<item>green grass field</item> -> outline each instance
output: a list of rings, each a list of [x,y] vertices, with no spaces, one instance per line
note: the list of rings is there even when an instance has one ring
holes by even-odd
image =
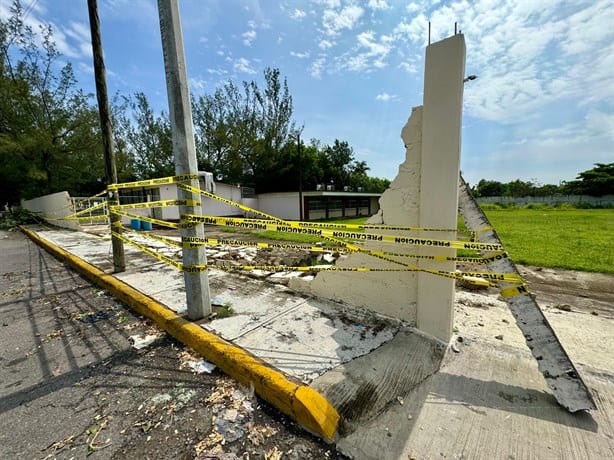
[[[514,262],[521,264],[595,272],[614,273],[614,209],[572,209],[566,210],[553,208],[541,209],[511,208],[513,209],[487,210],[486,214]]]
[[[511,257],[516,263],[546,267],[570,269],[591,272],[614,273],[614,209],[567,209],[547,208],[541,209],[509,208],[485,211]],[[256,232],[244,231],[264,238],[307,243],[314,243],[322,240],[314,236],[279,233],[270,231]],[[357,218],[331,221],[349,224],[364,224],[367,218]]]

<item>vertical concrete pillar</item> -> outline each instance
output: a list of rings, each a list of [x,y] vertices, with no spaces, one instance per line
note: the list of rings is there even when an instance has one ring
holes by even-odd
[[[427,46],[425,64],[423,118],[422,133],[422,157],[420,185],[420,227],[456,229],[457,225],[459,167],[460,167],[461,125],[465,59],[465,44],[463,35],[459,34]],[[423,273],[418,275],[417,324],[419,329],[444,341],[448,341],[452,335],[455,280]],[[437,233],[437,238],[454,239],[457,232]],[[450,262],[443,267],[439,264],[440,269],[455,271],[455,262]],[[455,250],[450,250],[448,255],[455,255]],[[421,266],[429,266],[426,262]]]
[[[400,165],[398,175],[380,199],[380,211],[370,219],[369,223],[412,227],[452,229],[448,232],[385,231],[400,236],[421,236],[438,239],[456,239],[457,220],[462,106],[465,53],[464,37],[459,34],[427,47],[425,65],[424,102],[423,107],[415,107],[401,134],[406,150],[406,161]],[[451,338],[453,322],[454,280],[425,273],[412,271],[383,273],[319,273],[308,287],[297,277],[290,282],[290,288],[309,291],[316,295],[342,301],[355,306],[363,307],[416,324],[424,332],[447,342]],[[414,258],[411,254],[455,256],[455,249],[392,246],[374,241],[366,241],[363,248],[376,251],[394,251],[408,256],[394,256],[399,260],[424,267],[455,271],[455,263],[432,262]],[[364,266],[394,268],[398,265],[362,254],[354,254],[337,262],[339,266],[348,267]]]

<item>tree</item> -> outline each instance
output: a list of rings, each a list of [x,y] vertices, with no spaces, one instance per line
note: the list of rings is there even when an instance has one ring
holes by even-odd
[[[133,97],[125,100],[125,106],[131,111],[130,116],[126,111],[120,117],[118,132],[123,136],[123,140],[118,143],[120,152],[125,152],[129,159],[130,167],[137,179],[147,179],[174,175],[175,167],[172,146],[172,136],[170,122],[167,115],[163,112],[159,115],[155,114],[143,92],[136,92]]]
[[[505,192],[506,188],[505,185],[497,181],[493,181],[482,179],[478,183],[472,190],[476,197],[502,196]]]
[[[344,186],[349,186],[350,182],[351,164],[354,160],[354,155],[353,150],[349,145],[347,141],[340,141],[336,138],[332,146],[325,146],[321,153],[321,161],[323,172],[323,179],[326,184],[334,185],[335,189],[342,190]]]
[[[518,197],[522,197],[529,196],[533,195],[534,188],[535,188],[532,182],[527,182],[517,179],[506,184],[506,189],[503,195],[505,196]]]
[[[614,163],[606,164],[596,163],[594,168],[583,172],[579,173],[576,180],[565,183],[562,190],[569,194],[583,194],[595,196],[600,196],[614,194]]]
[[[86,95],[76,88],[76,81],[69,63],[57,70],[61,58],[53,40],[53,31],[50,25],[43,25],[37,33],[24,23],[24,12],[19,0],[15,0],[11,8],[11,16],[6,20],[0,20],[0,86],[2,97],[0,101],[0,190],[3,197],[13,203],[21,199],[63,190],[78,194],[90,191],[97,183],[98,178],[104,177],[98,121]]]
[[[369,177],[364,187],[363,191],[373,193],[382,193],[389,188],[390,184],[390,180],[385,178],[373,177]]]
[[[210,171],[227,182],[238,182],[254,186],[260,191],[267,191],[271,186],[271,174],[277,173],[280,165],[284,164],[284,147],[290,140],[290,136],[294,129],[292,118],[293,106],[286,80],[281,81],[279,69],[266,68],[264,72],[264,89],[261,89],[255,81],[243,82],[242,89],[230,81],[212,95],[203,95],[193,100],[193,108],[197,154],[199,161],[199,166]]]

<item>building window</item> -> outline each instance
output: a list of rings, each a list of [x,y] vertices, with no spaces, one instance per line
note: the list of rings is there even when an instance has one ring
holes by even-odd
[[[309,210],[317,211],[318,210],[325,210],[326,208],[326,204],[324,200],[322,199],[314,198],[310,198],[308,204]]]

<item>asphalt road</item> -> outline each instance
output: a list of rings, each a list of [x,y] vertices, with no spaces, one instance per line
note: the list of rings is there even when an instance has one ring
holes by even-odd
[[[247,458],[339,458],[333,448],[306,433],[274,409],[251,395],[249,391],[215,369],[211,374],[194,372],[188,365],[199,360],[178,342],[167,337],[148,321],[133,314],[120,302],[50,256],[20,233],[0,231],[0,444],[0,459],[107,458],[153,459],[214,458],[224,459]],[[131,336],[157,336],[150,345],[137,351]]]

